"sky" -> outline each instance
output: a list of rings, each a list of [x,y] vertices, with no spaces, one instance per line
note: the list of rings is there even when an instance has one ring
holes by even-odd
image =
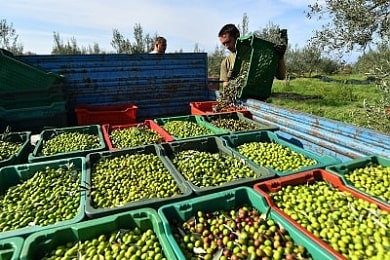
[[[11,0],[0,2],[0,19],[5,19],[8,25],[12,24],[24,48],[24,52],[32,52],[38,54],[50,54],[54,44],[53,32],[59,33],[60,37],[65,43],[74,37],[79,47],[87,47],[97,43],[102,51],[109,52],[114,52],[111,43],[114,28],[133,43],[133,29],[136,24],[140,24],[145,34],[153,36],[157,34],[167,38],[167,52],[175,52],[181,50],[185,52],[193,52],[196,44],[200,50],[211,53],[220,45],[217,35],[221,27],[228,23],[241,24],[245,12],[249,20],[248,28],[250,32],[265,28],[271,23],[288,30],[289,44],[293,47],[303,47],[313,34],[313,31],[321,28],[321,24],[315,19],[309,20],[305,15],[305,11],[309,11],[307,5],[315,0],[226,0],[222,1],[204,0],[194,0],[190,1],[180,0],[109,0],[55,0]],[[352,54],[343,58],[348,62],[353,62],[356,57]]]

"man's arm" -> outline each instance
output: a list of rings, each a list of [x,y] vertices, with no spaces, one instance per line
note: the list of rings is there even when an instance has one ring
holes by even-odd
[[[285,79],[286,75],[286,69],[284,57],[281,57],[278,61],[277,69],[276,70],[275,77],[280,80],[281,80]]]

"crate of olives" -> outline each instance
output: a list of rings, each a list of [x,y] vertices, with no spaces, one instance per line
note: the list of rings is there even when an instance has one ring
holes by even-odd
[[[85,157],[88,153],[107,150],[103,135],[102,130],[100,125],[87,125],[83,126],[78,126],[59,128],[47,129],[42,131],[32,153],[30,153],[28,158],[29,162],[34,162],[74,157],[83,156]]]
[[[272,209],[278,212],[330,253],[334,255],[334,259],[390,259],[390,206],[379,202],[374,199],[346,186],[340,177],[323,169],[315,169],[288,176],[278,178],[255,184],[254,189],[265,197]]]
[[[163,231],[162,223],[160,218],[155,210],[148,208],[135,210],[91,220],[87,220],[73,225],[69,225],[59,228],[35,233],[26,239],[21,254],[21,260],[40,259],[144,259],[175,260],[177,259]]]
[[[213,100],[215,101],[205,101],[191,102],[190,104],[191,114],[194,115],[201,115],[199,116],[208,115],[219,114],[235,112],[240,112],[247,116],[251,115],[249,111],[245,108],[244,107],[240,108],[234,107],[224,108],[225,111],[218,112],[214,112],[213,108],[217,105],[217,101]]]
[[[183,176],[191,188],[197,195],[201,195],[209,193],[232,188],[243,185],[252,186],[253,184],[262,180],[273,178],[277,175],[263,167],[258,167],[247,160],[240,157],[237,153],[225,146],[222,140],[219,137],[213,136],[188,140],[177,141],[161,144],[164,155],[174,171]]]
[[[32,233],[68,224],[72,224],[82,221],[85,215],[86,187],[85,181],[86,179],[86,162],[82,156],[73,158],[34,163],[22,164],[0,168],[0,240],[2,239],[16,236],[25,237]]]
[[[157,208],[166,203],[181,200],[192,196],[192,190],[180,175],[171,170],[167,161],[161,154],[161,148],[154,144],[113,151],[91,153],[87,155],[87,162],[89,166],[87,173],[87,182],[91,187],[90,192],[87,196],[86,209],[86,215],[91,218],[99,217],[128,210],[131,210],[143,207]]]
[[[233,113],[228,113],[209,115],[204,115],[203,118],[208,122],[221,129],[227,130],[231,133],[249,132],[253,131],[266,130],[274,131],[279,129],[279,127],[271,125],[264,124],[251,119],[251,116],[246,115],[240,112],[231,112]]]
[[[169,142],[174,140],[172,136],[168,133],[152,120],[146,120],[141,123],[128,124],[122,125],[112,125],[106,124],[102,126],[103,135],[109,150],[115,150],[134,147],[144,145],[152,144],[156,144],[164,142]]]
[[[371,156],[363,157],[326,167],[325,169],[341,177],[346,185],[376,199],[380,202],[390,204],[390,159],[380,156],[375,155]]]
[[[9,238],[0,240],[0,259],[5,260],[14,260],[19,259],[22,249],[24,241],[24,239],[20,237],[11,237],[13,238]]]
[[[321,259],[332,259],[331,255],[320,247],[288,221],[268,206],[266,200],[251,188],[247,187],[238,187],[232,189],[185,200],[174,204],[168,204],[159,208],[158,213],[161,217],[166,235],[176,254],[178,259]]]
[[[22,163],[28,163],[28,156],[31,150],[31,145],[30,141],[31,133],[30,131],[25,131],[23,132],[7,132],[3,134],[0,134],[0,167],[17,164]]]
[[[233,134],[220,137],[225,141],[225,145],[233,149],[245,158],[250,160],[257,165],[265,167],[273,171],[279,176],[283,176],[293,174],[302,171],[318,168],[323,168],[340,162],[339,159],[326,155],[321,156],[282,139],[274,132],[265,130],[267,131],[262,131],[242,133]]]
[[[174,140],[179,140],[204,137],[215,135],[221,135],[228,134],[227,130],[220,129],[213,125],[205,121],[202,116],[196,115],[188,115],[184,116],[180,116],[163,118],[157,118],[153,120],[174,138]]]

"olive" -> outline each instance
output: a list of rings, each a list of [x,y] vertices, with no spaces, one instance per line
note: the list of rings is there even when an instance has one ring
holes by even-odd
[[[47,167],[34,173],[31,178],[7,189],[5,193],[0,196],[0,232],[17,229],[29,226],[45,226],[57,223],[61,221],[73,219],[78,213],[80,202],[80,173],[71,165],[69,166]]]
[[[204,126],[194,122],[182,120],[172,120],[164,123],[163,127],[167,132],[176,137],[181,138],[185,138],[197,136],[208,135],[213,134],[213,131]]]
[[[335,250],[348,259],[390,259],[389,243],[390,231],[390,212],[382,210],[375,204],[361,198],[355,197],[350,193],[346,191],[340,191],[325,181],[317,181],[311,185],[305,184],[293,186],[289,185],[282,188],[278,191],[269,194],[279,208],[315,236],[328,244]]]
[[[115,129],[110,133],[110,137],[113,147],[120,149],[129,147],[133,147],[141,145],[151,144],[155,144],[160,143],[164,141],[162,137],[154,130],[142,125],[132,127],[119,129]]]
[[[142,230],[137,227],[126,230],[116,230],[106,234],[100,234],[99,236],[85,240],[80,240],[57,246],[49,252],[45,252],[42,258],[44,260],[69,259],[141,259],[145,259],[166,260],[163,249],[155,232],[151,229]]]
[[[143,154],[127,154],[103,159],[97,162],[93,165],[91,173],[92,185],[90,194],[93,208],[112,208],[124,205],[126,203],[143,199],[156,198],[168,198],[181,193],[181,192],[174,178],[158,156],[154,154]]]
[[[308,158],[304,155],[294,151],[288,147],[282,145],[278,143],[268,142],[248,142],[236,147],[237,151],[254,162],[259,165],[264,167],[271,168],[275,170],[283,172],[286,171],[297,170],[304,167],[314,165],[317,163],[315,159]]]

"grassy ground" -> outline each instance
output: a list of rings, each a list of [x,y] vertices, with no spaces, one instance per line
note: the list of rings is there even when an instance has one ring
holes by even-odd
[[[383,108],[373,111],[367,111],[364,103],[374,105],[383,95],[374,84],[363,85],[357,84],[347,84],[340,82],[325,82],[317,78],[299,78],[288,81],[275,80],[272,89],[272,96],[266,101],[272,104],[301,111],[320,116],[376,130],[390,135],[390,118],[386,116],[386,112]],[[362,76],[338,76],[332,78],[340,80],[361,80]]]

